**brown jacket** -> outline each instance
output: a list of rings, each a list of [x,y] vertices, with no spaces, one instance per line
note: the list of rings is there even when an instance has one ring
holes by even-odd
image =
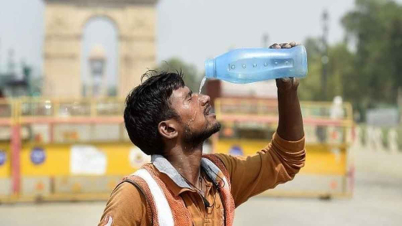
[[[231,187],[231,191],[236,207],[246,201],[251,197],[258,194],[279,184],[293,179],[296,173],[304,166],[305,156],[305,145],[304,138],[298,141],[288,141],[284,140],[275,134],[271,143],[257,154],[247,157],[235,157],[223,154],[215,154],[224,164],[230,175]],[[209,178],[203,172],[202,175],[206,183],[207,191],[204,196],[210,204],[210,207],[206,206],[199,193],[195,190],[184,185],[178,181],[177,174],[174,173],[175,169],[166,160],[163,167],[167,167],[167,171],[160,168],[156,162],[152,164],[158,177],[163,181],[173,194],[182,198],[192,218],[194,225],[223,225],[223,220],[224,212],[222,202],[219,193]],[[106,225],[111,217],[113,226],[119,225],[136,225],[140,226],[151,225],[147,203],[141,192],[134,186],[128,183],[123,183],[114,190],[107,204],[99,225]]]

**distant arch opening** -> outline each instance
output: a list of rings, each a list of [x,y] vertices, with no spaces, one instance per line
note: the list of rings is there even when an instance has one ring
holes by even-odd
[[[119,60],[118,53],[118,28],[114,22],[114,21],[107,17],[102,16],[91,17],[84,25],[83,30],[83,36],[81,50],[81,69],[82,91],[82,96],[87,97],[96,97],[115,96],[117,95],[118,73],[118,64]]]

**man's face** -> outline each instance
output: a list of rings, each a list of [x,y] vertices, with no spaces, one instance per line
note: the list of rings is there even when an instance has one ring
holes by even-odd
[[[206,95],[198,94],[193,93],[187,86],[174,90],[170,98],[171,107],[176,111],[180,118],[182,128],[180,128],[184,142],[195,145],[202,142],[213,134],[219,131],[221,126],[219,122],[216,119],[216,115],[213,113],[211,113],[212,108],[210,104],[210,97]]]

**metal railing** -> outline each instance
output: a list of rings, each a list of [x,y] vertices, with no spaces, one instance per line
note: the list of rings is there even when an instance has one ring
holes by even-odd
[[[75,117],[108,117],[121,116],[124,110],[124,100],[118,99],[101,99],[97,100],[89,99],[36,99],[24,98],[19,100],[16,106],[19,110],[19,116],[22,117],[68,117],[72,118]]]
[[[221,98],[215,99],[215,111],[218,119],[232,121],[246,121],[277,122],[278,117],[277,102],[276,100],[263,99]],[[352,107],[350,103],[344,103],[338,106],[331,103],[333,102],[307,102],[301,101],[301,108],[305,124],[324,125],[349,126],[353,125],[353,118]]]

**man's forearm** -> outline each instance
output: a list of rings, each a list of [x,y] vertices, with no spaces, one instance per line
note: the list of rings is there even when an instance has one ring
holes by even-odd
[[[303,121],[301,111],[300,104],[297,93],[297,88],[295,89],[288,89],[284,90],[278,89],[278,102],[279,120],[277,132],[280,137],[286,140],[291,141],[295,141],[299,140],[304,137]]]

